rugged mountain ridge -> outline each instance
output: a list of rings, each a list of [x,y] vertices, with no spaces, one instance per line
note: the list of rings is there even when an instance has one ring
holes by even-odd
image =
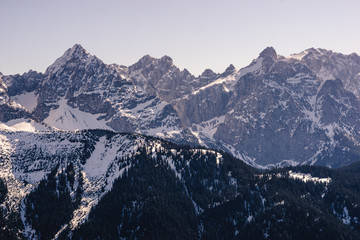
[[[337,156],[337,162],[321,162],[326,156],[334,154],[334,148],[346,148],[336,138],[348,139],[356,145],[359,138],[359,124],[357,120],[359,112],[358,98],[345,88],[341,80],[337,79],[321,79],[302,61],[285,58],[277,55],[274,49],[270,48],[264,50],[256,60],[247,68],[243,69],[246,73],[231,84],[218,80],[218,86],[211,85],[209,90],[204,87],[192,98],[201,103],[215,96],[211,91],[217,87],[217,96],[223,93],[222,101],[214,101],[213,107],[217,102],[222,104],[218,107],[223,111],[210,111],[216,115],[198,121],[196,116],[189,120],[194,130],[206,141],[210,138],[236,155],[248,160],[250,164],[262,166],[272,164],[276,165],[306,163],[319,163],[335,167],[344,164],[348,159],[349,152],[344,151],[345,157]],[[202,129],[209,127],[205,124],[213,123],[212,132],[206,135]],[[181,105],[188,106],[192,103],[186,99]],[[206,111],[208,107],[198,109]],[[252,67],[250,72],[245,71]]]
[[[200,76],[196,77],[187,71],[178,69],[171,58],[167,56],[157,59],[147,55],[131,66],[108,65],[86,51],[82,46],[78,44],[69,49],[42,74],[31,71],[22,75],[2,76],[4,88],[8,103],[22,105],[20,113],[12,107],[3,111],[14,117],[2,118],[4,123],[14,118],[31,118],[57,128],[65,130],[102,128],[123,132],[133,132],[160,137],[179,143],[198,144],[226,151],[254,166],[263,167],[302,164],[306,163],[338,167],[348,164],[359,159],[358,151],[359,141],[359,87],[360,58],[357,54],[345,55],[322,49],[310,49],[287,57],[279,56],[273,48],[267,48],[247,67],[237,70],[231,65],[220,75],[207,68]]]
[[[68,50],[48,68],[44,74],[40,74],[34,77],[32,72],[28,72],[32,77],[35,86],[30,89],[22,88],[29,81],[26,74],[19,76],[5,76],[5,81],[9,87],[12,98],[21,104],[28,104],[27,110],[32,113],[35,119],[60,129],[67,130],[100,128],[105,129],[112,129],[119,132],[137,132],[149,135],[156,135],[166,138],[171,138],[177,142],[197,143],[197,141],[187,129],[182,127],[175,110],[168,104],[158,97],[136,87],[127,74],[127,68],[115,65],[107,65],[95,56],[90,55],[81,45],[76,45]]]

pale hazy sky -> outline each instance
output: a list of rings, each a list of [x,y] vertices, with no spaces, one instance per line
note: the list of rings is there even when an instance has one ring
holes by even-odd
[[[7,74],[23,73],[31,69],[42,72],[69,48],[78,43],[105,62],[130,65],[147,53],[155,57],[167,55],[173,58],[175,65],[181,68],[186,68],[196,76],[209,67],[216,72],[222,72],[231,62],[237,69],[246,66],[267,46],[273,46],[279,54],[286,56],[311,47],[319,47],[343,53],[360,53],[360,0],[354,0],[185,0],[19,0],[0,0],[0,72]]]

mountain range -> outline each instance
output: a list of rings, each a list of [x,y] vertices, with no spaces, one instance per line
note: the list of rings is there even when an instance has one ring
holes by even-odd
[[[181,70],[174,65],[172,59],[167,56],[157,59],[147,55],[129,67],[114,64],[108,65],[89,53],[80,45],[76,44],[68,50],[42,73],[30,71],[21,75],[0,76],[1,102],[0,120],[8,127],[31,120],[54,129],[66,130],[105,129],[121,132],[136,133],[159,137],[181,144],[200,145],[228,152],[251,165],[262,168],[302,164],[313,164],[334,167],[344,166],[359,159],[359,131],[360,57],[356,54],[345,55],[322,49],[311,49],[285,57],[278,55],[272,47],[267,48],[248,66],[238,70],[231,64],[221,75],[207,68],[200,76],[195,77],[185,69]]]
[[[106,64],[77,44],[68,50],[42,73],[30,71],[21,75],[0,75],[0,239],[261,239],[360,239],[360,177],[359,173],[360,137],[360,105],[360,57],[356,54],[345,55],[322,49],[310,49],[286,57],[278,55],[272,47],[264,49],[247,67],[236,69],[232,64],[221,74],[208,69],[198,76],[194,76],[188,71],[178,69],[168,55],[158,59],[147,55],[131,66]]]

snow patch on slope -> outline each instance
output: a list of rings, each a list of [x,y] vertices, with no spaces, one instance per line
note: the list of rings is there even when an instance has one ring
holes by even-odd
[[[11,156],[14,150],[14,147],[11,141],[7,136],[0,133],[0,154],[1,158],[0,165],[0,178],[4,179],[7,185],[8,193],[4,202],[7,203],[6,207],[15,212],[19,210],[20,203],[23,198],[29,193],[32,188],[32,184],[25,184],[17,179],[14,174],[12,170],[13,166]]]
[[[26,119],[13,119],[15,120],[11,120],[5,123],[0,123],[0,131],[12,131],[16,132],[20,131],[27,132],[46,131],[52,130],[50,128],[43,125],[32,120]]]
[[[344,206],[343,211],[343,216],[342,220],[344,224],[349,225],[350,225],[351,221],[351,217],[349,216],[349,212],[346,206]]]
[[[331,182],[331,178],[324,178],[314,177],[310,174],[309,174],[294,172],[291,169],[289,172],[289,176],[290,178],[302,180],[304,182],[312,181],[313,182],[329,184]]]
[[[75,210],[73,218],[70,222],[70,228],[74,229],[86,220],[90,212],[92,207],[96,205],[103,195],[111,189],[114,181],[123,175],[125,171],[131,167],[131,164],[119,169],[119,164],[118,160],[122,157],[129,156],[131,152],[136,152],[137,147],[141,145],[141,140],[130,141],[126,136],[117,135],[110,139],[107,139],[106,136],[100,138],[90,158],[86,162],[81,173],[84,179],[84,184],[83,189],[84,191],[79,208]]]
[[[105,174],[107,169],[108,169],[110,163],[115,159],[118,148],[111,148],[107,147],[108,142],[106,138],[106,136],[100,138],[98,143],[95,145],[95,149],[92,154],[90,158],[87,160],[85,165],[84,166],[84,170],[89,177],[98,177]]]
[[[169,138],[173,138],[177,136],[180,136],[181,132],[181,130],[179,129],[174,129],[174,127],[161,126],[161,127],[151,129],[144,131],[144,134],[147,135],[159,137],[167,139]]]
[[[32,92],[28,93],[25,93],[12,97],[12,100],[24,107],[24,108],[30,112],[32,112],[35,108],[37,105],[37,98],[38,98],[35,93],[36,92]]]
[[[295,59],[301,61],[305,55],[306,56],[308,53],[308,51],[304,50],[306,51],[299,52],[301,53],[293,54],[292,54],[286,58]]]
[[[198,94],[199,92],[208,88],[215,85],[224,84],[228,84],[232,82],[236,81],[236,76],[234,75],[229,75],[229,76],[224,78],[220,78],[212,82],[207,85],[200,88],[192,93],[194,95]],[[226,87],[225,91],[229,91],[228,87],[227,89]]]
[[[213,137],[218,128],[219,125],[225,121],[225,115],[219,117],[215,117],[207,121],[205,121],[199,124],[193,124],[191,128],[188,129],[194,134],[194,135],[198,137],[201,142],[201,135],[203,135],[207,137],[208,138],[213,139]]]
[[[51,110],[50,115],[43,121],[52,126],[62,130],[67,130],[71,131],[75,130],[92,129],[105,129],[112,130],[108,125],[107,127],[105,120],[98,120],[97,118],[101,116],[101,114],[92,114],[81,111],[78,109],[73,108],[66,103],[66,99],[62,98],[59,102],[59,108]]]
[[[223,84],[224,86],[224,90],[227,92],[233,90],[233,86],[240,78],[249,73],[254,72],[258,70],[262,67],[262,64],[263,58],[258,58],[254,63],[249,66],[246,67],[241,69],[236,73],[228,76],[224,78],[219,78],[212,82],[198,89],[191,94],[195,95],[199,93],[199,92],[215,85]]]

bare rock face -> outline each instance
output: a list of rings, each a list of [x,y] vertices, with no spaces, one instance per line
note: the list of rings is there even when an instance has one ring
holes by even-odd
[[[2,103],[6,103],[4,102],[8,101],[9,96],[8,95],[7,87],[4,82],[2,78],[3,78],[2,74],[0,72],[0,102]]]
[[[103,100],[100,94],[92,93],[88,94],[84,94],[82,93],[74,97],[70,97],[67,102],[67,106],[68,105],[74,108],[77,108],[82,111],[94,114],[97,114],[106,113],[113,116],[114,112],[112,110],[111,102],[106,100]]]
[[[16,74],[18,75],[10,76],[12,77],[6,76],[4,77],[4,81],[7,86],[7,93],[11,96],[19,95],[19,94],[27,92],[33,92],[37,87],[39,83],[42,79],[43,78],[43,74],[31,70],[28,72],[21,75]]]
[[[266,48],[260,53],[259,57],[265,58],[268,57],[273,59],[274,60],[278,59],[277,58],[277,54],[274,48],[272,47],[268,47]]]
[[[14,119],[25,118],[32,118],[31,114],[30,114],[25,110],[21,108],[16,107],[9,104],[0,104],[0,122],[7,122]]]
[[[177,100],[173,104],[175,109],[180,113],[180,117],[185,125],[190,127],[193,124],[198,124],[216,117],[224,115],[226,112],[226,106],[230,98],[230,94],[224,90],[222,86],[216,86],[218,87],[207,88],[197,94],[191,95],[187,98]]]
[[[315,73],[319,79],[323,81],[331,79],[332,80],[339,79],[343,82],[345,89],[354,93],[358,98],[360,95],[360,86],[358,83],[360,80],[360,75],[358,74],[360,71],[360,57],[355,53],[348,55],[343,54],[323,49],[316,49],[312,48],[304,51],[300,53],[295,55],[302,57],[296,60],[299,60]]]
[[[181,117],[199,139],[199,141],[211,147],[215,146],[230,152],[251,164],[259,167],[266,166],[277,166],[304,163],[328,165],[334,167],[338,167],[349,163],[349,155],[355,161],[356,144],[359,140],[359,115],[360,111],[358,99],[346,86],[341,79],[332,80],[318,77],[321,73],[316,69],[325,69],[327,65],[320,61],[315,66],[309,64],[311,58],[320,54],[325,54],[324,50],[309,50],[306,56],[301,59],[287,58],[278,56],[273,48],[267,48],[247,67],[233,74],[232,82],[221,76],[208,86],[201,88],[188,97],[175,102],[176,109],[182,113]],[[328,160],[337,149],[344,149],[341,154],[337,152],[337,159]],[[340,63],[344,58],[354,61],[354,56],[340,55]],[[211,106],[206,105],[211,99],[215,99]],[[356,67],[352,64],[353,73],[357,72]]]
[[[219,75],[219,77],[223,78],[233,74],[235,73],[236,69],[233,64],[230,64],[223,73]]]
[[[200,76],[200,78],[209,79],[213,79],[217,78],[218,74],[217,74],[210,69],[206,69]]]
[[[5,122],[5,123],[11,120],[21,118],[33,118],[33,116],[22,107],[11,100],[11,99],[8,93],[8,88],[3,79],[6,78],[0,72],[0,122]]]
[[[231,64],[223,73],[216,73],[208,68],[197,78],[185,69],[181,70],[175,66],[173,61],[168,55],[158,59],[147,55],[129,67],[114,64],[108,65],[89,53],[81,45],[76,45],[69,49],[47,69],[44,74],[31,71],[22,75],[1,76],[0,91],[1,106],[0,121],[7,121],[16,118],[32,117],[57,128],[67,130],[100,128],[114,130],[118,132],[134,132],[163,138],[180,143],[198,144],[227,151],[254,166],[265,167],[308,163],[339,167],[359,159],[360,125],[359,88],[360,74],[360,58],[357,54],[345,55],[322,49],[311,49],[286,57],[278,55],[273,47],[268,47],[248,66],[238,70]]]
[[[177,67],[173,65],[173,61],[170,57],[166,56],[159,59],[156,59],[146,55],[133,65],[129,67],[129,74],[133,83],[141,89],[153,95],[159,96],[163,100],[169,102],[174,99],[181,97],[185,94],[189,93],[190,88],[191,90],[191,85],[190,85],[195,77],[193,76],[185,69],[181,71]]]

